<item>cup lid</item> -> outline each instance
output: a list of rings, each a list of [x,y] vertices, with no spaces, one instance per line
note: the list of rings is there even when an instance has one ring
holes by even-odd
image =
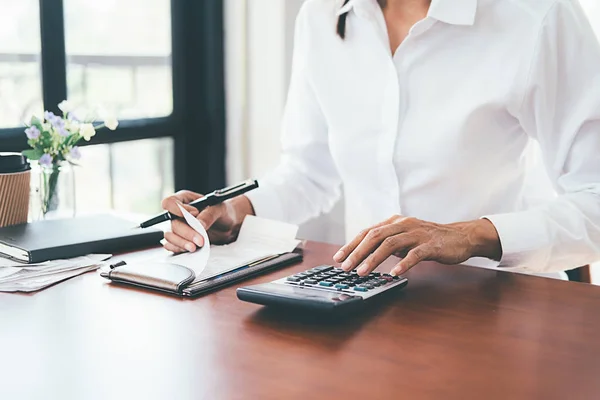
[[[30,170],[31,168],[29,163],[25,157],[19,153],[14,153],[0,152],[0,174],[13,173],[24,172]]]

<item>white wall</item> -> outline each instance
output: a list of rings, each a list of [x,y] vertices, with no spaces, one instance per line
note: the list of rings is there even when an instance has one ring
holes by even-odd
[[[291,66],[295,18],[304,0],[225,0],[226,57],[228,144],[227,172],[230,184],[253,176],[259,178],[277,165],[280,157],[280,136],[281,118],[285,104]],[[302,226],[299,235],[304,238],[340,244],[344,241],[343,218],[343,208],[340,203],[329,215],[321,217]]]

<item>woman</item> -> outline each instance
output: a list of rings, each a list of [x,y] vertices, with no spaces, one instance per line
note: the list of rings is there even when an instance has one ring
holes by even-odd
[[[600,259],[600,47],[577,1],[557,0],[307,0],[298,16],[292,76],[284,119],[282,164],[262,181],[259,191],[203,211],[198,216],[215,242],[233,241],[246,214],[299,223],[330,209],[339,197],[341,183],[345,192],[348,242],[333,258],[347,270],[358,268],[358,274],[366,275],[392,254],[402,258],[391,273],[400,275],[424,259],[455,265],[476,256],[498,261],[500,268],[529,272],[557,272]],[[192,251],[204,244],[185,223],[174,222],[165,247],[173,252]],[[540,148],[545,170],[552,184],[536,178],[531,149]],[[200,195],[182,191],[162,204],[171,212],[179,213],[176,202],[187,203]]]

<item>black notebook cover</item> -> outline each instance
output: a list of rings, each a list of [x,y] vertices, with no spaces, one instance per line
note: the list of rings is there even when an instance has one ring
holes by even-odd
[[[30,263],[37,263],[54,259],[62,259],[80,256],[93,253],[116,253],[158,245],[159,241],[163,238],[163,232],[155,229],[147,229],[133,228],[134,223],[109,215],[96,215],[84,217],[43,221],[0,228],[0,255]],[[10,257],[15,249],[20,249],[24,256]]]

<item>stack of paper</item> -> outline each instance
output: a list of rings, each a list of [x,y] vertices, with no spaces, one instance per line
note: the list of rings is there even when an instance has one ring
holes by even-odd
[[[0,259],[0,292],[31,292],[39,290],[59,282],[98,268],[102,262],[110,258],[111,255],[100,254],[98,255],[91,255],[65,260],[55,260],[37,264],[23,264],[4,259]]]

